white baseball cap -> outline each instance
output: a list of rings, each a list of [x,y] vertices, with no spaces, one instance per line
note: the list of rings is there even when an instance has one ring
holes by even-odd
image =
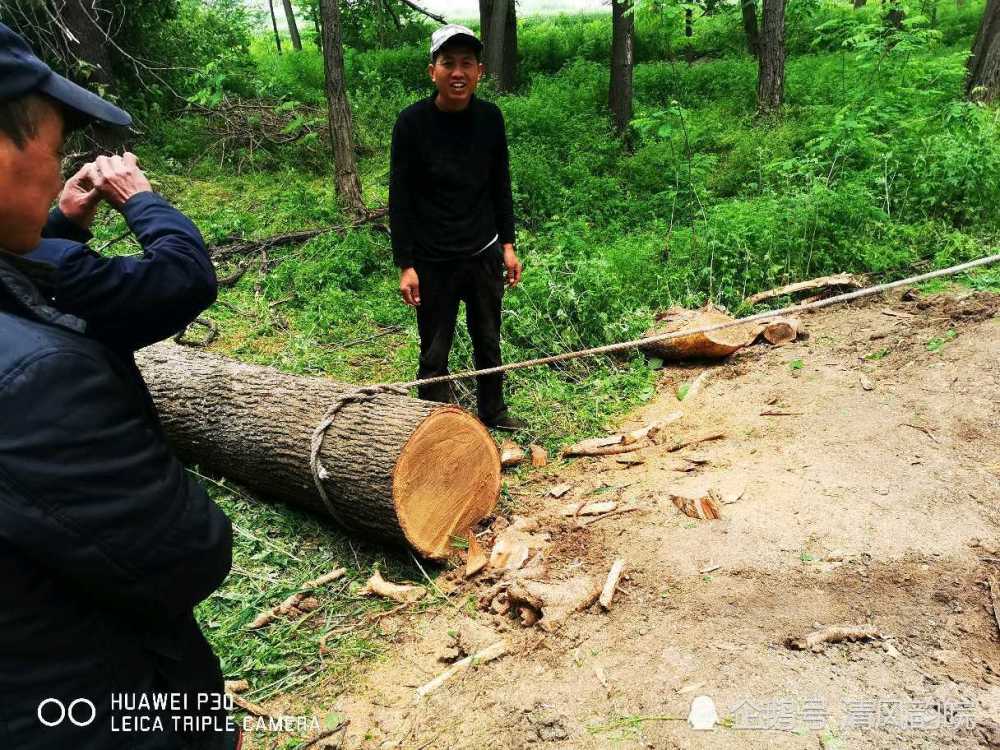
[[[447,42],[456,37],[466,37],[468,42],[475,48],[477,52],[481,52],[483,48],[483,44],[470,28],[456,24],[448,24],[436,30],[432,35],[430,50],[430,56],[433,61],[434,56],[441,48]]]

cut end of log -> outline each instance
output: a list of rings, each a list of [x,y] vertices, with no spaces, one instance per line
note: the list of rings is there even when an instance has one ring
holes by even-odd
[[[487,429],[472,415],[456,407],[444,406],[430,415],[412,435],[399,455],[393,478],[393,499],[400,524],[408,542],[427,558],[444,559],[451,553],[449,541],[451,536],[476,526],[479,521],[492,512],[499,497],[501,482],[500,454]]]

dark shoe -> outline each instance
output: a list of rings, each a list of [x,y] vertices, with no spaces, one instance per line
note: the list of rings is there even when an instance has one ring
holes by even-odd
[[[505,413],[494,420],[484,422],[488,428],[493,429],[514,432],[526,429],[529,426],[524,421]]]

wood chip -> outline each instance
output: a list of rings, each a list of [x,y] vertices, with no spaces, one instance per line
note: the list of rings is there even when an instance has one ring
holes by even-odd
[[[600,606],[605,610],[609,610],[619,581],[624,570],[625,563],[624,559],[619,558],[614,561],[608,575],[599,598]]]
[[[526,457],[525,451],[516,444],[510,441],[505,441],[501,446],[501,467],[506,468],[518,465],[524,461]]]
[[[494,543],[490,556],[488,566],[493,570],[505,570],[510,571],[517,570],[524,566],[533,551],[544,549],[548,544],[548,535],[532,534],[522,529],[511,526],[499,534]]]
[[[595,676],[604,689],[610,693],[610,687],[605,672],[601,666],[595,664],[592,667]]]
[[[562,497],[568,493],[572,488],[572,484],[559,484],[549,489],[547,494],[557,499]]]
[[[506,643],[502,641],[498,641],[490,646],[474,654],[460,660],[429,682],[417,689],[418,697],[424,697],[439,688],[457,674],[473,666],[484,664],[499,658],[509,652]]]
[[[807,650],[813,652],[819,652],[825,649],[827,644],[843,642],[867,641],[883,637],[880,632],[872,625],[862,625],[858,626],[833,626],[809,633],[804,638],[788,638],[785,642],[786,647],[795,650]]]
[[[539,627],[550,632],[556,630],[569,615],[587,609],[597,601],[601,592],[601,586],[588,576],[578,576],[564,581],[543,581],[521,578],[511,584],[507,590],[511,606],[532,609],[540,614]]]
[[[548,461],[548,453],[544,447],[534,444],[528,446],[531,459],[531,463],[534,468],[540,468],[546,466]]]
[[[711,370],[705,370],[694,379],[689,386],[682,400],[687,404],[695,400],[701,392],[705,384],[711,373]]]
[[[717,564],[700,569],[698,574],[708,574],[718,570],[722,567]]]
[[[485,568],[489,561],[489,557],[483,549],[474,533],[470,531],[468,537],[468,553],[466,565],[465,576],[467,578],[474,576]]]
[[[678,495],[671,495],[670,500],[681,512],[690,517],[701,520],[717,520],[721,518],[718,495],[714,491],[710,491],[707,495],[695,498],[686,497]]]
[[[385,581],[381,575],[380,571],[376,570],[366,584],[365,591],[369,593],[401,603],[411,603],[419,600],[426,594],[426,590],[421,586],[397,584]]]
[[[754,305],[764,301],[805,291],[825,290],[842,287],[846,288],[859,289],[864,285],[862,280],[849,274],[838,274],[795,283],[758,293],[746,299],[744,303],[748,305]]]
[[[765,410],[760,412],[760,416],[801,416],[804,414],[801,412],[796,412],[780,410]]]

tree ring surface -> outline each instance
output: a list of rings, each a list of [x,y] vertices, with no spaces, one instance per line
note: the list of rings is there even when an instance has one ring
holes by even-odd
[[[491,435],[478,419],[460,408],[447,406],[435,411],[414,431],[401,452],[396,464],[393,481],[393,498],[401,529],[412,546],[428,558],[444,558],[450,554],[452,535],[464,535],[467,530],[493,511],[499,497],[501,471],[498,448]]]

